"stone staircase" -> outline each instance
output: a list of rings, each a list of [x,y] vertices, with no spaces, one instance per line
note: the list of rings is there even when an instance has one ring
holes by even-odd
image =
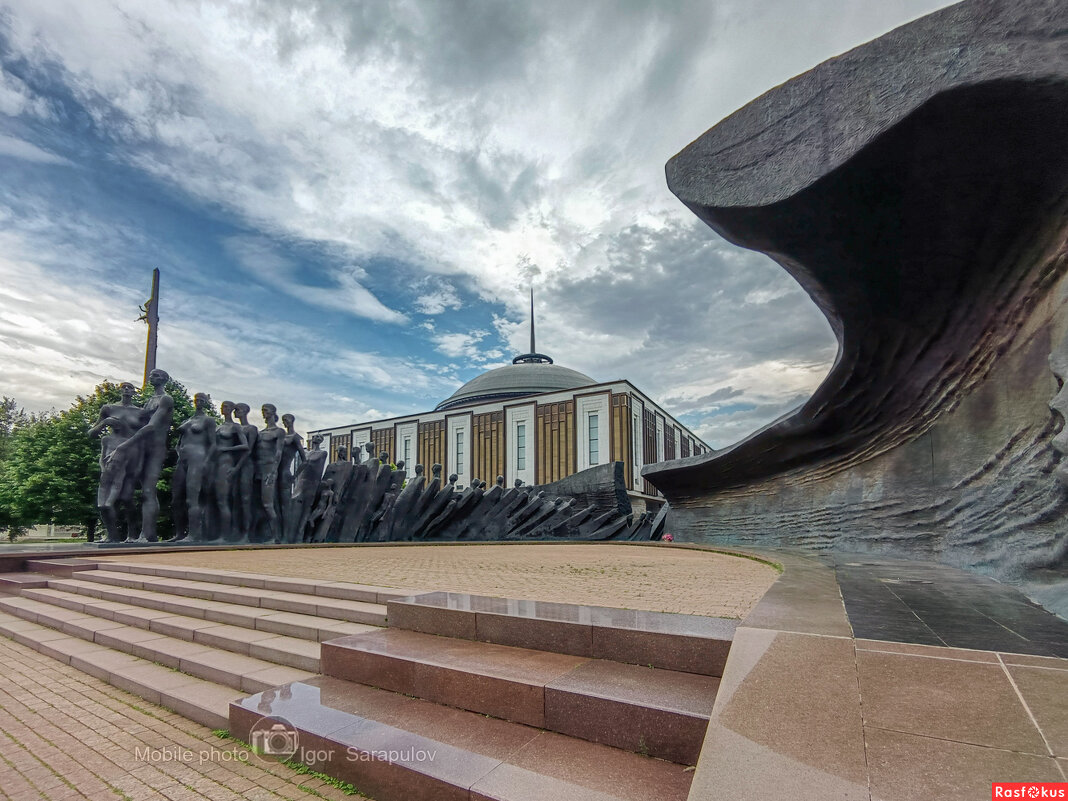
[[[247,742],[275,728],[293,735],[299,760],[351,783],[380,801],[431,799],[615,801],[685,800],[703,740],[735,622],[708,618],[440,593],[388,601],[389,628],[345,636],[322,643],[321,674],[231,703],[230,731]]]
[[[354,785],[379,801],[430,799],[621,801],[686,799],[733,634],[735,621],[710,618],[377,587],[138,563],[51,559],[28,562],[28,572],[0,574],[0,633],[204,724],[255,744],[258,732],[280,728],[300,744],[293,758]]]
[[[408,592],[339,582],[312,582],[222,571],[88,560],[30,560],[27,572],[0,574],[0,633],[155,703],[159,703],[211,728],[227,728],[229,701],[292,681],[312,678],[319,673],[321,641],[376,629],[385,624],[386,599],[405,596]]]

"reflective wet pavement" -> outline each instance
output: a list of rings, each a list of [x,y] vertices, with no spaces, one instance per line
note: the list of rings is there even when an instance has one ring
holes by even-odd
[[[891,559],[857,554],[838,554],[822,557],[834,570],[854,634],[857,638],[981,650],[1061,657],[1068,657],[1068,622],[1032,602],[1013,587],[979,575],[938,564]]]

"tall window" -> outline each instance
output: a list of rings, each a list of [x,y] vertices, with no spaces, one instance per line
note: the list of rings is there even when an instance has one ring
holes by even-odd
[[[411,469],[411,437],[405,437],[403,441],[403,458],[406,468]]]
[[[589,462],[591,466],[599,463],[599,437],[598,414],[592,412],[588,417],[588,444]]]
[[[517,460],[516,468],[519,472],[526,469],[526,449],[525,424],[521,423],[516,426],[516,448]]]
[[[461,476],[464,474],[464,431],[456,431],[456,445],[455,452],[457,461],[455,472]]]
[[[636,413],[632,418],[633,464],[636,470],[636,475],[638,475],[639,466],[642,464],[642,441],[641,422],[639,417]]]

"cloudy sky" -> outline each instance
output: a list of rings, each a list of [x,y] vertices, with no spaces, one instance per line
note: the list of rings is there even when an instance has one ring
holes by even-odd
[[[527,350],[527,286],[536,287],[539,350],[602,381],[626,377],[718,448],[736,440],[806,399],[836,355],[830,328],[802,291],[768,258],[730,246],[697,221],[666,189],[663,168],[669,157],[733,110],[794,75],[944,4],[938,0],[615,0],[512,0],[167,2],[152,0],[0,0],[0,391],[32,410],[64,406],[102,380],[141,380],[145,326],[136,320],[155,266],[163,271],[159,363],[191,390],[295,413],[301,430],[427,410],[468,379]]]

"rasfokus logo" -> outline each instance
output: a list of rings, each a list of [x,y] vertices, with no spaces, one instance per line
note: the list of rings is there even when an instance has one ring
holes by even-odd
[[[992,784],[991,799],[997,799],[1068,799],[1068,782],[997,782]]]

